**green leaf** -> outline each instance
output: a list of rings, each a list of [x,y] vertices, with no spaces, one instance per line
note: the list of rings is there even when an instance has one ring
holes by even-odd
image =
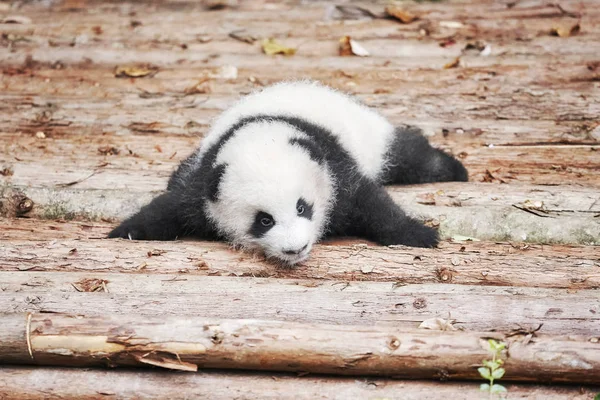
[[[480,390],[482,391],[486,391],[486,392],[490,390],[490,385],[486,383],[485,384],[481,384],[480,386]]]
[[[492,372],[492,377],[495,379],[499,379],[503,377],[505,373],[505,369],[503,368],[498,368]]]
[[[483,366],[487,367],[492,371],[498,368],[501,364],[500,360],[492,361],[488,360],[484,360],[483,362]]]
[[[489,368],[484,367],[480,367],[479,369],[478,367],[478,371],[481,377],[482,377],[485,379],[491,379],[491,372]]]
[[[506,348],[506,344],[502,342],[497,342],[497,341],[493,339],[489,339],[488,342],[490,346],[490,349],[494,352],[499,352]]]
[[[506,393],[507,391],[505,387],[501,385],[497,384],[494,384],[491,388],[490,392],[495,394],[502,393]]]
[[[594,400],[600,400],[600,393],[598,393],[594,398]]]

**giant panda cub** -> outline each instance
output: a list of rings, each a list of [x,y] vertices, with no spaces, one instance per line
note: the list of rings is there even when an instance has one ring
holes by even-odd
[[[166,191],[109,233],[109,237],[139,240],[172,240],[186,236],[214,240],[226,240],[238,247],[262,252],[266,257],[284,265],[293,265],[307,259],[314,244],[326,236],[359,236],[383,245],[402,245],[433,248],[438,242],[437,231],[408,216],[390,197],[382,185],[389,184],[412,184],[442,181],[467,181],[467,172],[458,160],[432,147],[416,128],[396,128],[382,116],[344,94],[315,82],[300,81],[277,84],[243,98],[217,118],[200,147],[180,165],[170,178]]]

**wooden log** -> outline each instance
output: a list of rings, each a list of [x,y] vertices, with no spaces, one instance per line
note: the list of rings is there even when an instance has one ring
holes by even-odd
[[[113,225],[107,223],[44,221],[25,219],[0,219],[0,239],[4,240],[0,253],[0,271],[63,272],[162,274],[185,273],[189,275],[213,276],[263,277],[346,281],[377,281],[403,284],[446,283],[478,285],[583,289],[600,288],[600,260],[595,246],[551,246],[517,243],[463,242],[442,242],[439,249],[423,249],[403,247],[391,248],[367,245],[359,240],[335,240],[316,246],[309,260],[293,269],[279,268],[255,256],[233,250],[225,243],[187,241],[167,242],[146,242],[111,240],[101,240]],[[35,275],[22,275],[20,279],[29,280]]]
[[[65,400],[95,399],[99,396],[126,400],[143,398],[148,399],[228,399],[250,400],[258,398],[311,400],[316,399],[372,399],[395,398],[400,394],[404,400],[421,400],[435,393],[436,397],[464,400],[482,397],[478,383],[448,382],[441,384],[437,382],[389,380],[378,378],[314,377],[271,373],[223,372],[205,371],[195,374],[161,371],[139,371],[122,369],[115,371],[96,370],[92,369],[82,370],[69,368],[27,367],[0,367],[0,398],[16,398],[24,400],[40,399],[40,394]],[[600,389],[591,387],[546,386],[504,383],[511,399],[590,400]]]
[[[509,332],[539,328],[542,333],[558,334],[562,333],[590,335],[595,333],[600,322],[600,300],[596,290],[570,290],[429,284],[400,286],[393,282],[353,282],[207,276],[179,275],[128,275],[104,273],[83,274],[71,273],[23,273],[10,272],[2,274],[0,297],[0,312],[74,313],[87,315],[110,314],[167,315],[171,316],[202,315],[213,318],[241,318],[274,319],[299,322],[355,325],[370,324],[414,328],[424,321],[437,317],[454,319],[456,328],[474,331],[490,331]]]
[[[598,336],[551,336],[540,334],[522,337],[491,333],[404,330],[358,326],[335,326],[252,320],[221,320],[187,317],[182,319],[115,315],[84,317],[78,315],[44,314],[22,315],[7,314],[0,317],[3,326],[13,327],[15,318],[29,321],[28,326],[24,323],[14,332],[0,332],[0,347],[6,347],[0,354],[10,353],[10,349],[24,344],[7,340],[24,334],[32,353],[17,362],[25,364],[69,366],[152,366],[185,371],[196,371],[198,367],[296,372],[343,375],[391,376],[399,378],[418,378],[478,379],[476,367],[489,355],[488,338],[506,343],[507,349],[504,355],[505,380],[520,381],[587,383],[598,383],[600,379],[600,345]],[[0,357],[0,363],[15,362],[16,353],[7,360]]]
[[[481,240],[500,241],[510,241],[551,244],[576,244],[593,245],[599,243],[600,227],[597,216],[600,204],[592,187],[584,189],[563,186],[551,190],[532,187],[511,187],[498,190],[498,196],[494,195],[496,185],[485,186],[463,185],[465,191],[461,192],[461,186],[440,184],[417,188],[389,189],[395,201],[405,208],[409,214],[437,225],[443,238],[450,238],[456,235],[473,237]],[[133,213],[149,202],[158,192],[135,191],[127,189],[82,189],[66,187],[40,187],[24,186],[17,190],[10,186],[0,187],[1,198],[25,197],[34,201],[34,206],[27,216],[45,219],[68,219],[93,220],[110,219],[116,221]],[[148,182],[167,178],[168,172],[163,173],[161,178],[147,171],[137,174],[130,171],[114,175],[110,178],[131,182],[137,181],[143,187]],[[63,175],[64,179],[76,181],[92,175],[93,171],[88,174],[74,173]],[[11,202],[4,200],[9,205],[0,216],[14,216],[16,202],[11,206]],[[444,195],[446,188],[450,191],[449,195]],[[585,204],[592,208],[584,211]],[[102,179],[99,185],[106,185]]]

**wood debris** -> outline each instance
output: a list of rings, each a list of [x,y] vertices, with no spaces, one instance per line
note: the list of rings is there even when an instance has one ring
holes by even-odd
[[[153,66],[149,65],[124,65],[122,66],[117,66],[114,73],[115,77],[119,78],[123,78],[127,77],[132,78],[140,78],[148,76],[154,76],[158,71],[158,67]]]
[[[565,38],[576,35],[580,32],[580,25],[579,20],[575,22],[564,22],[556,25],[551,28],[550,33],[551,35],[560,37]]]
[[[114,146],[110,145],[106,145],[102,146],[99,146],[97,150],[99,154],[104,155],[118,155],[120,152],[120,150]]]
[[[456,57],[455,59],[448,63],[444,65],[444,69],[450,69],[459,67],[460,65],[461,60],[460,57]]]
[[[13,16],[8,16],[2,19],[0,22],[4,24],[31,24],[32,20],[28,17],[24,16],[12,15]]]
[[[108,292],[106,284],[110,281],[103,279],[89,278],[85,278],[87,279],[82,279],[76,283],[72,283],[73,288],[79,292]]]
[[[251,44],[255,43],[259,38],[243,29],[239,29],[241,30],[236,30],[229,33],[229,37],[230,37],[239,41]]]
[[[405,24],[408,24],[420,18],[416,15],[395,4],[386,7],[385,11],[388,15]]]
[[[349,36],[343,36],[339,41],[339,55],[344,56],[350,56],[354,55],[358,56],[363,57],[369,56],[370,54],[364,47],[354,40]]]
[[[449,318],[448,319],[438,318],[431,318],[426,320],[425,320],[419,325],[419,329],[437,330],[444,331],[456,331],[457,329],[453,324],[457,321]]]

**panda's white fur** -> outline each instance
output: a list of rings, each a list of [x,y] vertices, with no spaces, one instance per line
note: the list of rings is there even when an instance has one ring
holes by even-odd
[[[384,166],[386,152],[394,135],[394,126],[382,116],[373,110],[359,103],[345,94],[314,81],[296,81],[292,82],[283,82],[266,88],[243,98],[219,116],[214,122],[209,132],[202,142],[199,156],[217,141],[231,126],[242,118],[257,115],[287,115],[305,119],[325,128],[338,138],[341,144],[352,156],[365,176],[376,179]]]
[[[219,199],[215,202],[207,202],[206,207],[208,216],[224,236],[236,245],[249,249],[262,249],[267,256],[276,258],[291,264],[304,260],[308,255],[314,243],[321,237],[333,198],[334,183],[327,168],[312,160],[303,148],[289,144],[289,139],[307,136],[287,125],[275,122],[264,121],[241,128],[219,151],[216,163],[228,165],[219,185]],[[259,210],[274,216],[275,224],[263,237],[255,238],[247,232],[254,221],[254,217]],[[301,197],[313,205],[314,212],[311,219],[298,216],[296,210],[296,202]],[[298,254],[288,255],[283,252],[290,249],[301,249],[306,245],[305,249]]]
[[[111,232],[108,237],[168,240],[183,236],[193,236],[206,239],[224,239],[244,248],[262,250],[267,256],[288,264],[295,264],[306,259],[315,243],[325,234],[361,236],[384,245],[397,244],[424,247],[436,246],[438,239],[436,231],[409,217],[396,205],[381,185],[395,183],[406,184],[467,179],[467,172],[459,161],[429,145],[417,128],[395,128],[382,116],[346,95],[315,82],[300,81],[277,84],[243,98],[217,118],[196,152],[182,162],[170,179],[167,190]]]

